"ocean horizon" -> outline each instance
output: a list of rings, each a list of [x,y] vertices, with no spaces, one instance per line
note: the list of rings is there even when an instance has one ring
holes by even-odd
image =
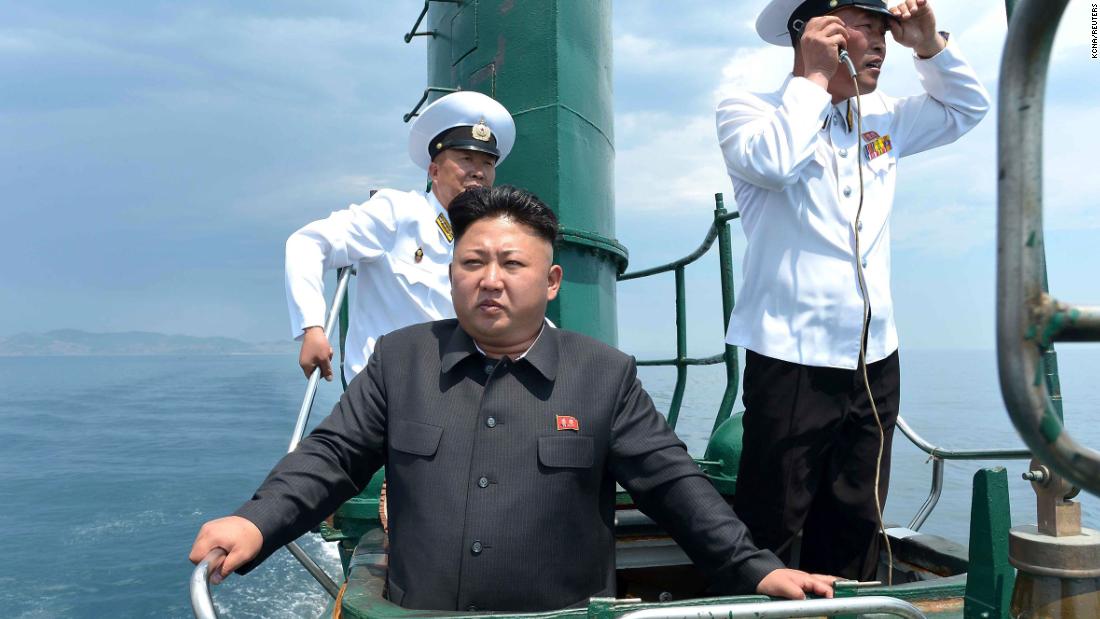
[[[306,383],[292,356],[260,354],[195,356],[0,357],[0,442],[0,494],[8,508],[0,513],[8,554],[0,573],[0,606],[7,617],[190,617],[188,550],[201,523],[228,514],[248,498],[270,468],[285,452]],[[993,351],[902,351],[902,416],[927,440],[947,448],[1016,448],[1022,445],[1002,407]],[[247,577],[232,577],[213,591],[217,607],[226,617],[311,617],[322,611],[328,598],[288,553],[280,551]],[[1027,461],[947,463],[941,502],[921,530],[966,544],[972,476],[981,467],[1007,467],[1014,525],[1035,522],[1033,493],[1021,477]],[[1100,347],[1063,345],[1058,351],[1068,430],[1085,445],[1100,446],[1100,426],[1094,423],[1100,392],[1091,364]],[[888,523],[907,524],[928,495],[932,469],[927,457],[899,433],[895,436],[891,488],[884,516]],[[724,386],[723,367],[692,367],[678,429],[693,455],[702,456]],[[672,368],[640,368],[639,376],[662,412],[667,411],[676,376]],[[334,576],[340,572],[335,549],[309,534],[301,542]],[[310,423],[315,426],[330,410],[341,390],[336,384],[322,384]],[[1085,525],[1100,529],[1100,500],[1082,493]]]

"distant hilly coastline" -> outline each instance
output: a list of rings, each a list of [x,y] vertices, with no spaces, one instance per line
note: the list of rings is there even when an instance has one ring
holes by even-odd
[[[252,343],[228,337],[199,337],[135,331],[111,333],[93,333],[72,329],[62,329],[39,333],[21,333],[6,337],[0,337],[0,357],[27,356],[106,356],[268,354],[294,353],[297,348],[295,342],[287,341]]]

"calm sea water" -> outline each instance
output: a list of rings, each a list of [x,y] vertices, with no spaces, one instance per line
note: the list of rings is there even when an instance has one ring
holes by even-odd
[[[0,358],[0,530],[4,544],[0,562],[0,615],[7,617],[189,617],[187,550],[202,522],[228,513],[245,500],[286,447],[305,383],[291,358],[269,356],[228,356],[224,357]],[[1002,410],[992,352],[904,352],[902,413],[923,436],[946,447],[1016,447],[1020,443]],[[325,594],[283,550],[246,578],[234,577],[214,591],[218,607],[230,617],[314,617],[326,604]],[[944,497],[923,529],[965,543],[968,530],[970,485],[973,472],[983,465],[1002,464],[1008,467],[1015,523],[1034,521],[1031,488],[1019,478],[1025,462],[948,464]],[[1100,351],[1094,348],[1068,348],[1059,353],[1070,429],[1086,444],[1100,447],[1100,426],[1096,425],[1100,388],[1094,370]],[[885,518],[906,524],[927,496],[931,469],[923,454],[900,437],[895,443],[893,481]],[[721,368],[693,368],[680,430],[694,453],[701,455],[723,385]],[[671,370],[643,368],[642,379],[661,408],[668,406],[674,377]],[[303,545],[335,575],[340,565],[333,549],[307,535]],[[320,394],[314,420],[330,410],[339,388],[327,384]],[[1100,505],[1094,497],[1084,498],[1086,524],[1100,529]]]

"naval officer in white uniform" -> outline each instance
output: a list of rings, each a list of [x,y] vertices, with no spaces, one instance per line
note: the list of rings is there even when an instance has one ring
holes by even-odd
[[[515,124],[510,114],[500,103],[481,93],[464,91],[446,95],[425,108],[412,125],[408,141],[410,158],[430,176],[431,188],[429,192],[382,189],[365,202],[331,214],[296,231],[286,242],[285,280],[293,337],[302,341],[299,363],[307,377],[319,366],[325,379],[332,380],[332,349],[323,327],[326,308],[323,281],[323,271],[354,265],[358,268],[349,313],[344,379],[349,382],[365,365],[379,336],[412,324],[454,317],[448,274],[454,244],[447,209],[452,199],[467,188],[493,185],[496,165],[505,159],[515,142]]]
[[[990,98],[948,34],[938,32],[932,8],[925,0],[905,0],[890,9],[883,0],[773,0],[762,10],[755,27],[767,43],[795,47],[793,70],[774,92],[738,94],[718,104],[718,136],[748,242],[743,264],[744,286],[730,320],[726,342],[746,348],[744,442],[735,506],[757,543],[790,560],[793,541],[801,530],[801,569],[864,580],[874,577],[880,540],[875,491],[881,428],[869,400],[860,363],[865,297],[871,308],[864,360],[883,434],[879,504],[885,501],[892,433],[899,406],[898,343],[890,290],[890,219],[900,158],[951,143],[975,126],[987,112]],[[909,50],[925,93],[897,99],[874,91],[886,59],[886,32]],[[862,99],[862,130],[853,78],[837,59],[841,47],[850,54]]]

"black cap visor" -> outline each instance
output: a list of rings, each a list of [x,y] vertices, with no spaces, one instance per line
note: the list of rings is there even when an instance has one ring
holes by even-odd
[[[812,18],[826,15],[846,7],[852,7],[884,15],[890,18],[897,18],[887,9],[885,0],[807,0],[796,8],[788,20],[787,27],[793,42],[797,44],[803,34],[807,22]]]
[[[496,138],[493,134],[486,140],[481,140],[473,137],[473,126],[461,126],[448,129],[436,136],[428,145],[429,158],[433,160],[439,153],[450,149],[482,152],[499,159],[500,153],[496,145]]]

